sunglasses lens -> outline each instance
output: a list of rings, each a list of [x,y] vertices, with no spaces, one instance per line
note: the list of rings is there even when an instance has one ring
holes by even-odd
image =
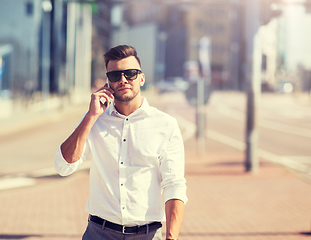
[[[120,71],[112,71],[114,72],[109,72],[108,71],[107,76],[109,80],[109,81],[114,82],[116,82],[120,80],[122,72]]]
[[[135,80],[137,78],[138,72],[136,69],[128,69],[130,70],[125,70],[124,73],[126,79],[129,80]]]

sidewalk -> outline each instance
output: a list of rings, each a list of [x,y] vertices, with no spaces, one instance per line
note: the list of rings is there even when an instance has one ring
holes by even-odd
[[[189,201],[186,206],[184,219],[179,240],[220,239],[302,239],[310,237],[311,213],[310,207],[311,197],[311,185],[300,180],[287,170],[282,167],[265,162],[262,163],[259,174],[255,176],[244,173],[242,162],[243,154],[215,142],[207,142],[207,150],[213,147],[212,152],[202,156],[188,150],[186,161],[186,173]],[[33,240],[44,239],[48,240],[61,239],[80,239],[86,226],[87,218],[84,208],[88,194],[88,171],[80,171],[67,178],[61,178],[57,176],[50,178],[42,178],[40,184],[30,187],[2,191],[0,197],[1,212],[0,225],[0,239],[22,239]]]
[[[179,240],[197,240],[201,239],[226,240],[282,240],[295,240],[311,238],[311,180],[281,166],[270,163],[262,159],[259,173],[255,175],[245,173],[243,165],[244,153],[228,146],[210,139],[206,141],[205,155],[197,155],[195,138],[190,138],[185,142],[186,156],[186,175],[189,201],[186,206],[183,224]],[[87,170],[82,170],[64,179],[58,176],[42,177],[38,179],[38,185],[23,188],[0,191],[0,239],[53,240],[77,240],[81,238],[87,223],[87,214],[84,210],[89,191]]]

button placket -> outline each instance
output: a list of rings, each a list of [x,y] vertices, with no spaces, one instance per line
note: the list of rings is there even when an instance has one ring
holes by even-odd
[[[123,129],[121,139],[122,139],[120,156],[119,163],[119,179],[120,197],[120,201],[121,213],[123,218],[126,218],[128,214],[126,212],[126,189],[124,184],[126,180],[125,169],[125,165],[127,160],[128,152],[128,142],[129,122],[128,118],[125,118],[124,121]]]

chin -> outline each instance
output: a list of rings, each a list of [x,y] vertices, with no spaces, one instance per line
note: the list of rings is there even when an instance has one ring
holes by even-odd
[[[138,96],[139,92],[134,95],[129,95],[115,96],[115,100],[122,102],[128,102],[132,100]]]

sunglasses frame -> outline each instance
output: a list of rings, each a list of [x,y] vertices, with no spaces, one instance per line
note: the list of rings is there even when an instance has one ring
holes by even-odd
[[[121,80],[122,74],[122,72],[124,76],[128,81],[132,81],[136,79],[137,79],[139,73],[140,74],[143,72],[139,69],[127,69],[125,70],[119,70],[107,72],[106,75],[109,81],[112,82],[117,82]],[[119,79],[115,81],[111,81],[109,78],[109,73],[120,73],[120,77]],[[137,71],[136,74],[136,75],[135,79],[131,79],[126,75],[126,71],[131,71],[129,70],[133,70]]]

